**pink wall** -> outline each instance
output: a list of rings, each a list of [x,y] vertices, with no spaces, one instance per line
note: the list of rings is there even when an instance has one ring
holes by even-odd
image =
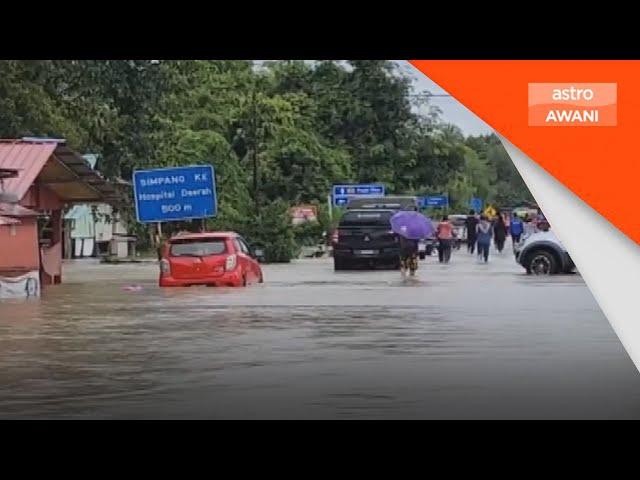
[[[62,214],[63,204],[55,193],[45,186],[34,184],[29,189],[20,203],[22,206],[36,210],[43,211],[50,211],[53,225],[53,244],[48,248],[42,248],[42,260],[44,273],[43,284],[54,284],[61,283],[62,257]],[[40,268],[38,249],[39,240],[36,228],[35,240],[27,244],[27,242],[20,248],[27,249],[24,245],[28,245],[29,255],[31,255],[32,247],[35,248],[35,253],[37,261],[38,269]]]
[[[21,218],[21,225],[9,226],[0,226],[0,268],[0,272],[9,275],[12,273],[23,273],[28,271],[39,270],[40,266],[38,244],[37,222],[35,218]]]

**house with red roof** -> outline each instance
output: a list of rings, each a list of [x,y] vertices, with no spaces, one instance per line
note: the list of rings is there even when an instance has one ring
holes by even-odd
[[[0,298],[2,298],[3,284],[7,289],[23,282],[28,283],[26,290],[34,289],[32,281],[37,279],[38,286],[61,283],[62,279],[63,237],[63,218],[65,208],[75,204],[112,203],[116,200],[116,188],[94,170],[83,157],[69,148],[64,140],[32,138],[0,140]]]

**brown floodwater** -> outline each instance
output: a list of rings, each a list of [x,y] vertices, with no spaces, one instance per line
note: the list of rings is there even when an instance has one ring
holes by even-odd
[[[331,260],[305,260],[286,265],[265,266],[265,284],[242,289],[189,288],[160,290],[156,285],[157,267],[153,264],[103,265],[78,261],[65,266],[63,285],[48,288],[42,298],[25,301],[0,301],[0,418],[339,418],[640,418],[640,377],[579,274],[540,278],[525,276],[510,254],[494,255],[489,265],[478,264],[465,253],[455,252],[450,265],[440,265],[432,259],[422,262],[417,280],[403,281],[395,271],[333,273]],[[133,284],[143,287],[135,292],[122,289]]]

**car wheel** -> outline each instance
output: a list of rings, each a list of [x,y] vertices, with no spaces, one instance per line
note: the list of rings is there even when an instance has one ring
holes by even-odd
[[[419,255],[419,259],[422,260],[424,260],[426,258],[426,254],[425,252],[421,252]]]
[[[247,286],[247,278],[246,273],[244,273],[242,279],[242,286],[245,287]]]
[[[264,279],[263,274],[261,271],[259,278],[259,282],[258,280],[259,283],[264,283]]]
[[[526,266],[527,273],[537,275],[549,275],[557,273],[557,262],[553,254],[544,250],[538,250],[529,254],[527,259]]]
[[[345,260],[344,259],[336,258],[334,256],[334,271],[338,271],[345,270],[347,269],[347,265]]]

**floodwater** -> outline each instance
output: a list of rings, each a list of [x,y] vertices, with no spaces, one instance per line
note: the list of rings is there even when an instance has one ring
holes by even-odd
[[[65,265],[64,285],[48,288],[42,299],[0,302],[0,418],[133,418],[346,419],[377,418],[640,418],[640,376],[579,275],[540,278],[525,276],[509,251],[492,257],[490,265],[477,264],[466,252],[455,252],[450,265],[440,265],[432,258],[421,263],[418,279],[402,281],[398,272],[333,272],[331,259],[305,260],[286,265],[264,266],[266,284],[240,289],[190,288],[158,289],[156,264],[108,265],[80,262]],[[143,289],[122,289],[137,284]]]

